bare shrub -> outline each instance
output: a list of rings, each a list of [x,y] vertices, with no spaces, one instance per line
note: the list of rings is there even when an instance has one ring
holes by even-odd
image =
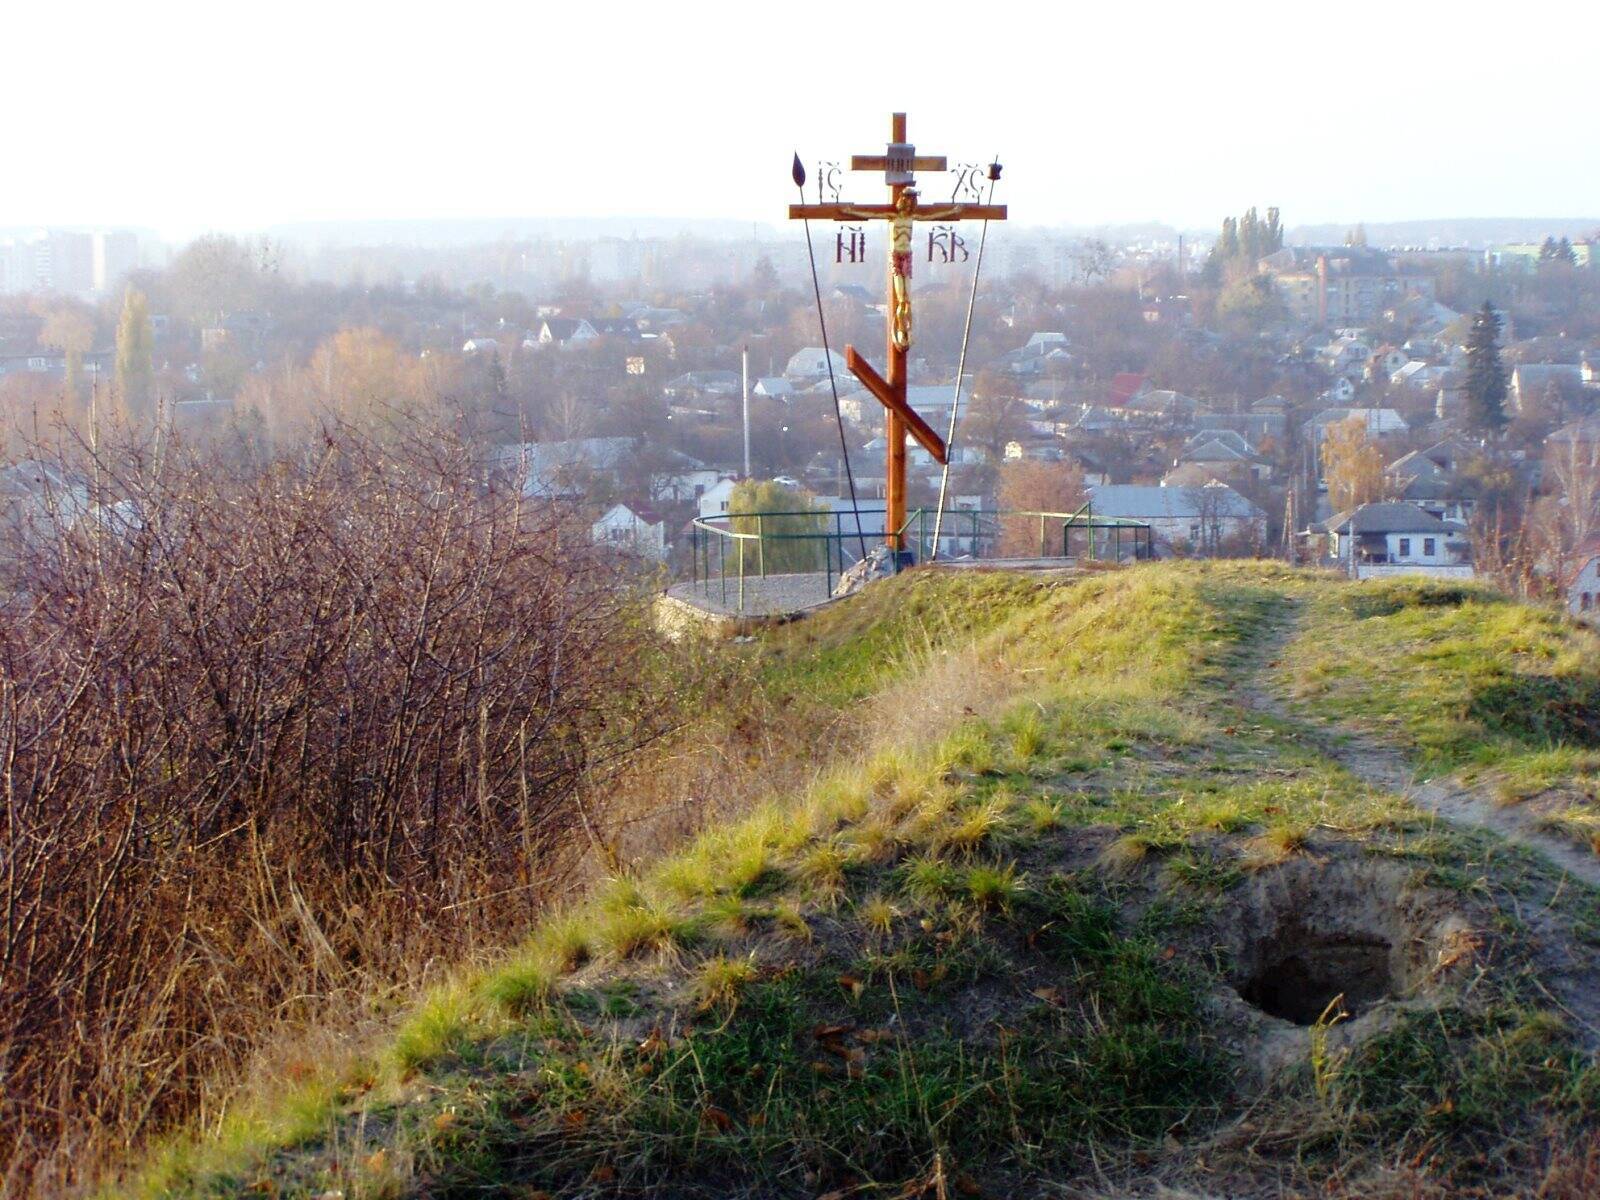
[[[578,858],[593,781],[660,733],[670,718],[635,593],[568,514],[487,481],[470,446],[447,430],[400,427],[380,441],[343,428],[251,470],[177,445],[129,439],[117,449],[56,456],[57,497],[13,504],[0,605],[0,1028],[0,1194],[70,1186],[81,1164],[114,1152],[178,1118],[205,1117],[216,1088],[260,1043],[263,1028],[310,1017],[329,993],[506,936]]]

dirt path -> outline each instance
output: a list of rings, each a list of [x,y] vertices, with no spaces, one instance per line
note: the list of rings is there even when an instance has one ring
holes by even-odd
[[[1282,721],[1292,723],[1307,742],[1369,784],[1394,793],[1452,823],[1486,829],[1511,844],[1531,850],[1576,879],[1600,889],[1600,858],[1540,829],[1535,815],[1517,806],[1499,803],[1487,789],[1449,780],[1421,780],[1401,751],[1349,726],[1320,726],[1295,713],[1269,678],[1270,668],[1296,633],[1301,616],[1300,601],[1287,597],[1273,616],[1266,632],[1252,644],[1241,678],[1239,696],[1246,705]]]
[[[1400,796],[1451,825],[1488,831],[1506,844],[1526,849],[1564,874],[1536,884],[1517,908],[1517,916],[1534,934],[1534,952],[1540,966],[1540,986],[1550,1000],[1568,1015],[1586,1048],[1600,1053],[1600,960],[1571,936],[1570,917],[1559,914],[1555,901],[1572,879],[1600,890],[1600,859],[1538,829],[1536,818],[1517,807],[1501,804],[1486,790],[1451,780],[1421,780],[1401,751],[1360,730],[1344,725],[1320,725],[1295,712],[1271,678],[1271,669],[1297,631],[1302,617],[1301,603],[1290,596],[1279,603],[1266,629],[1247,649],[1238,680],[1238,698],[1247,707],[1293,726],[1300,739],[1368,784]]]

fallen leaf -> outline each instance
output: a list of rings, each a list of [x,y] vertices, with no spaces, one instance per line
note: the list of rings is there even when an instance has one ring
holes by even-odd
[[[835,1038],[841,1034],[849,1032],[853,1029],[853,1025],[848,1023],[832,1024],[833,1025],[819,1024],[812,1031],[814,1038],[820,1041]]]
[[[727,1131],[732,1128],[733,1121],[729,1114],[720,1108],[708,1105],[701,1111],[701,1123],[715,1128],[720,1131]]]
[[[590,1181],[598,1183],[605,1183],[613,1181],[616,1177],[617,1173],[615,1168],[607,1164],[600,1164],[591,1172]]]
[[[960,1194],[970,1196],[978,1196],[982,1194],[982,1189],[971,1175],[961,1172],[956,1175],[955,1180],[956,1189]]]
[[[932,985],[932,978],[926,970],[918,968],[911,973],[911,979],[914,986],[920,991],[926,991]]]
[[[864,990],[865,984],[859,978],[849,974],[842,974],[837,978],[840,986],[851,993],[853,997],[859,998]]]
[[[1047,986],[1033,989],[1031,994],[1037,998],[1053,1006],[1060,1006],[1062,1002],[1062,994],[1058,988]]]
[[[1177,954],[1176,947],[1168,945],[1163,951],[1161,956],[1163,960],[1171,960]]]

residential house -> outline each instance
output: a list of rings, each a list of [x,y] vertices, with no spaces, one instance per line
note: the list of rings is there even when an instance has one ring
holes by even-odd
[[[1348,376],[1340,375],[1328,389],[1320,393],[1318,399],[1326,404],[1345,405],[1355,398],[1356,390],[1355,385]]]
[[[663,387],[663,395],[670,399],[682,400],[703,397],[732,397],[740,395],[743,384],[741,373],[729,370],[700,370],[687,372],[668,381]]]
[[[964,416],[971,402],[973,383],[970,377],[964,379],[958,399],[953,381],[948,383],[909,385],[906,390],[907,403],[942,437],[948,429],[952,404],[959,404],[958,423]],[[881,421],[884,410],[878,400],[864,389],[856,389],[840,397],[840,412],[849,420],[857,424],[872,424]]]
[[[1194,424],[1197,437],[1206,432],[1227,431],[1237,433],[1254,448],[1270,441],[1281,444],[1287,435],[1287,417],[1282,411],[1258,410],[1253,409],[1248,413],[1201,413],[1196,416]]]
[[[1443,521],[1415,504],[1400,502],[1367,503],[1312,527],[1307,534],[1325,536],[1328,561],[1358,579],[1404,574],[1418,574],[1469,579],[1473,573],[1469,548],[1463,529],[1455,523]]]
[[[1225,483],[1215,482],[1195,487],[1169,487],[1144,485],[1104,484],[1088,488],[1092,516],[1128,519],[1149,525],[1158,553],[1178,551],[1206,554],[1217,554],[1229,546],[1258,543],[1264,533],[1265,515],[1260,508]]]
[[[553,316],[542,320],[530,341],[539,346],[556,346],[562,348],[577,347],[591,342],[600,336],[599,332],[588,319]]]
[[[1470,519],[1473,505],[1456,473],[1456,454],[1452,442],[1442,442],[1433,447],[1408,453],[1386,466],[1384,474],[1387,498],[1413,504],[1439,519],[1463,523]]]
[[[723,478],[725,474],[669,447],[646,447],[640,438],[601,437],[538,443],[514,443],[495,448],[493,468],[515,480],[519,479],[524,496],[541,499],[575,499],[584,496],[592,476],[603,475],[617,478],[637,468],[639,460],[648,454],[650,465],[645,486],[652,501],[691,502]]]
[[[1211,478],[1233,483],[1268,480],[1271,475],[1271,464],[1259,455],[1242,435],[1232,430],[1219,429],[1200,432],[1191,437],[1173,464],[1174,468],[1189,466]]]
[[[618,338],[632,341],[639,340],[641,333],[637,320],[627,317],[593,317],[586,320],[598,336]]]
[[[594,542],[637,554],[644,558],[659,562],[666,558],[665,520],[653,510],[646,508],[635,510],[625,504],[616,503],[592,525],[591,532]]]
[[[1148,377],[1144,373],[1128,372],[1114,374],[1108,389],[1107,404],[1116,407],[1124,406],[1150,388]]]
[[[1399,387],[1409,391],[1426,394],[1437,391],[1449,376],[1451,368],[1441,365],[1433,365],[1412,359],[1388,376],[1391,386]]]
[[[1512,368],[1508,397],[1512,410],[1518,413],[1539,411],[1549,397],[1554,397],[1556,409],[1548,415],[1563,420],[1572,409],[1587,406],[1600,396],[1600,386],[1585,382],[1583,364],[1540,363],[1536,364],[1519,364]]]
[[[1175,421],[1192,422],[1200,406],[1195,399],[1174,390],[1145,388],[1129,398],[1123,406],[1126,410],[1171,418]]]
[[[1331,407],[1317,412],[1307,424],[1307,429],[1319,446],[1327,426],[1354,418],[1363,421],[1369,436],[1378,438],[1405,433],[1408,428],[1406,421],[1396,410],[1389,408],[1359,408]]]
[[[643,337],[659,337],[667,330],[687,323],[688,317],[678,309],[652,307],[645,304],[628,308],[626,315],[635,325]]]
[[[1600,622],[1600,552],[1587,556],[1569,578],[1565,590],[1567,611],[1575,618],[1592,624]]]
[[[1346,334],[1335,338],[1316,352],[1318,360],[1330,374],[1354,380],[1364,376],[1373,357],[1373,350],[1366,342],[1357,337]]]
[[[732,477],[727,477],[708,487],[697,497],[698,515],[702,520],[723,515],[728,512],[733,492],[740,480]]]
[[[779,400],[787,402],[796,394],[796,390],[788,380],[782,377],[760,377],[752,388],[753,395]]]
[[[835,378],[850,378],[843,355],[836,351],[825,351],[820,347],[805,347],[791,356],[785,367],[784,376],[793,382],[809,382],[826,378],[829,374],[829,362],[832,361],[832,372]]]

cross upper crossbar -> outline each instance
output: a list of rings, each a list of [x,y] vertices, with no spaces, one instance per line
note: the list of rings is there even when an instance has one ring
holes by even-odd
[[[914,172],[945,172],[948,168],[946,156],[915,155],[907,159],[892,159],[886,155],[852,155],[850,170],[855,171],[888,171],[892,166],[907,169]]]

